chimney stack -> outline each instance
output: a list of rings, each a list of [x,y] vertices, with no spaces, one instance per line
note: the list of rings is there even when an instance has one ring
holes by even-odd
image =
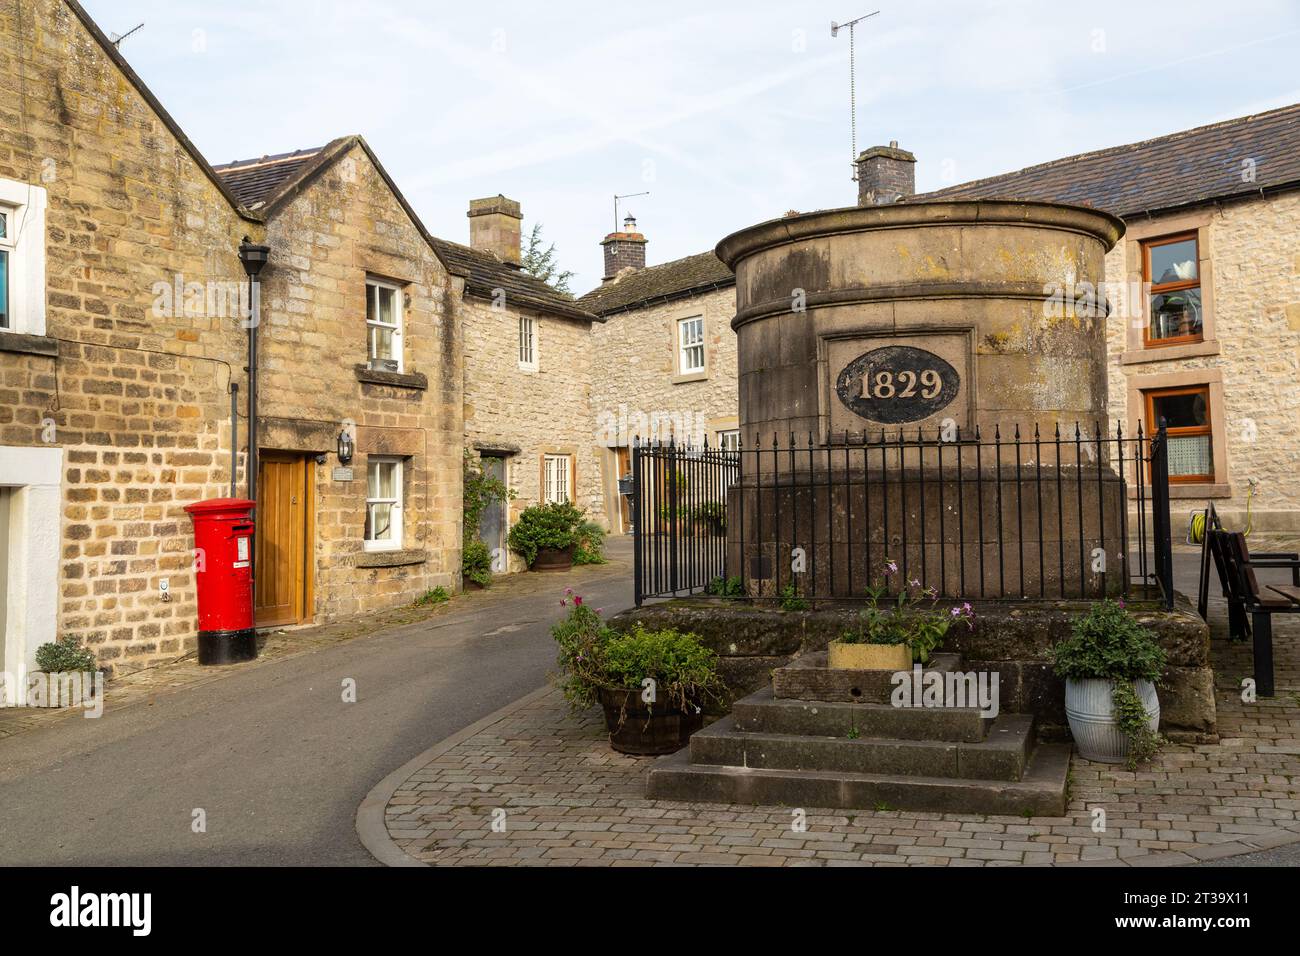
[[[898,147],[897,141],[891,141],[889,146],[875,146],[863,151],[857,158],[858,194],[858,206],[865,206],[891,204],[915,195],[915,155]]]
[[[507,263],[517,266],[521,265],[521,211],[519,203],[500,195],[493,197],[471,200],[467,216],[470,220],[470,245],[473,249],[492,253]]]
[[[614,280],[623,269],[644,269],[646,262],[646,254],[645,249],[647,241],[644,235],[638,232],[635,218],[629,213],[623,220],[623,231],[608,234],[601,243],[604,250],[604,262],[605,268],[602,283]]]

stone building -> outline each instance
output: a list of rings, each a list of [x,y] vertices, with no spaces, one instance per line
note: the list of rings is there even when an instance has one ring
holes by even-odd
[[[1175,525],[1182,528],[1189,512],[1212,500],[1230,526],[1300,531],[1300,105],[1043,164],[914,197],[918,199],[1000,198],[1055,201],[1096,207],[1124,218],[1127,232],[1107,257],[1105,293],[1112,309],[1109,324],[1109,419],[1131,433],[1164,417],[1174,432],[1170,447]],[[676,381],[679,365],[671,324],[707,311],[722,316],[713,326],[709,399],[734,410],[736,400],[735,344],[729,323],[735,312],[734,278],[712,252],[657,266],[608,269],[603,283],[578,301],[609,320],[597,333],[603,348],[620,357],[608,387],[596,382],[596,409],[619,412],[622,395],[652,396],[670,411],[699,407]],[[914,194],[915,156],[894,144],[865,150],[859,158],[859,206],[904,201]],[[621,435],[601,443],[614,450],[627,442]]]
[[[40,644],[67,634],[80,636],[110,669],[127,668],[193,648],[196,612],[191,531],[184,504],[230,493],[231,384],[243,386],[246,336],[236,302],[245,277],[236,251],[243,236],[261,237],[261,223],[244,209],[78,4],[64,0],[0,1],[0,267],[6,280],[0,302],[0,626],[7,699],[13,701]]]
[[[1185,527],[1188,512],[1210,501],[1233,527],[1246,527],[1248,506],[1256,529],[1300,531],[1300,104],[1119,147],[1074,156],[917,197],[1038,199],[1088,205],[1123,217],[1127,233],[1107,257],[1110,416],[1131,431],[1139,425],[1150,431],[1162,416],[1170,429],[1170,468],[1175,528]]]
[[[631,220],[622,233],[611,233],[603,242],[606,266],[603,284],[580,298],[578,303],[606,321],[593,327],[593,350],[598,359],[598,373],[591,382],[596,439],[603,460],[605,513],[615,534],[631,531],[627,500],[618,494],[616,480],[630,471],[630,447],[635,440],[670,440],[731,447],[738,439],[736,336],[729,325],[735,313],[735,278],[712,251],[653,266],[645,267],[645,239]]]
[[[520,204],[501,195],[470,201],[470,245],[438,240],[434,244],[443,260],[465,277],[458,305],[464,331],[464,442],[469,454],[480,457],[485,470],[504,480],[514,499],[485,514],[478,530],[485,544],[509,561],[496,563],[500,570],[519,570],[523,564],[506,546],[507,531],[522,510],[533,504],[570,500],[584,511],[588,519],[606,525],[602,466],[592,439],[591,389],[606,372],[602,358],[592,347],[593,328],[603,323],[599,317],[521,268],[521,214]]]
[[[445,269],[428,233],[362,137],[348,135],[321,148],[218,166],[216,170],[239,201],[264,220],[269,259],[261,278],[258,407],[259,482],[255,613],[259,627],[326,621],[411,601],[435,586],[455,589],[459,583],[460,421],[463,380],[461,330],[455,302],[462,279]],[[352,440],[352,459],[339,459],[340,434]]]

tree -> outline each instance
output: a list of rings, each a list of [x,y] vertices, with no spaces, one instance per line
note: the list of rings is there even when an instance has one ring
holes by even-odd
[[[569,282],[575,273],[569,270],[560,271],[558,263],[556,249],[554,243],[547,245],[542,235],[543,224],[539,222],[532,225],[522,257],[522,269],[531,275],[551,285],[560,293],[571,294]]]

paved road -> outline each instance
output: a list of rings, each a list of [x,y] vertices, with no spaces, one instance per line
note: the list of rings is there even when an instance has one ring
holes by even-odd
[[[106,710],[100,720],[66,719],[0,743],[0,864],[137,865],[288,865],[374,864],[354,834],[354,813],[370,788],[395,768],[442,739],[542,685],[555,659],[548,626],[563,613],[556,598],[547,593],[511,597],[471,614],[451,612],[428,621],[247,670],[210,684],[159,694],[153,704]],[[587,599],[610,614],[632,603],[629,573],[582,586]],[[357,703],[342,702],[342,680],[356,679]],[[194,809],[206,811],[207,833],[191,832]]]

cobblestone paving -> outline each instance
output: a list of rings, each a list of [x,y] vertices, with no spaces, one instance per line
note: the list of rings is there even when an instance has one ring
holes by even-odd
[[[1220,741],[1205,745],[1170,745],[1151,765],[1136,772],[1073,758],[1071,798],[1066,816],[1033,818],[882,811],[851,811],[806,809],[806,832],[794,831],[792,808],[677,803],[644,799],[644,776],[651,759],[625,757],[609,750],[598,710],[573,718],[555,691],[530,699],[489,726],[444,749],[396,790],[385,811],[389,835],[407,855],[434,865],[644,866],[649,865],[933,865],[937,866],[1187,864],[1300,840],[1300,621],[1275,622],[1277,698],[1247,704],[1240,699],[1240,680],[1252,672],[1249,646],[1231,644],[1218,632],[1214,644]],[[1105,832],[1093,832],[1095,809],[1105,810]],[[504,811],[505,833],[491,829],[498,811]],[[1221,605],[1210,618],[1223,621]]]

